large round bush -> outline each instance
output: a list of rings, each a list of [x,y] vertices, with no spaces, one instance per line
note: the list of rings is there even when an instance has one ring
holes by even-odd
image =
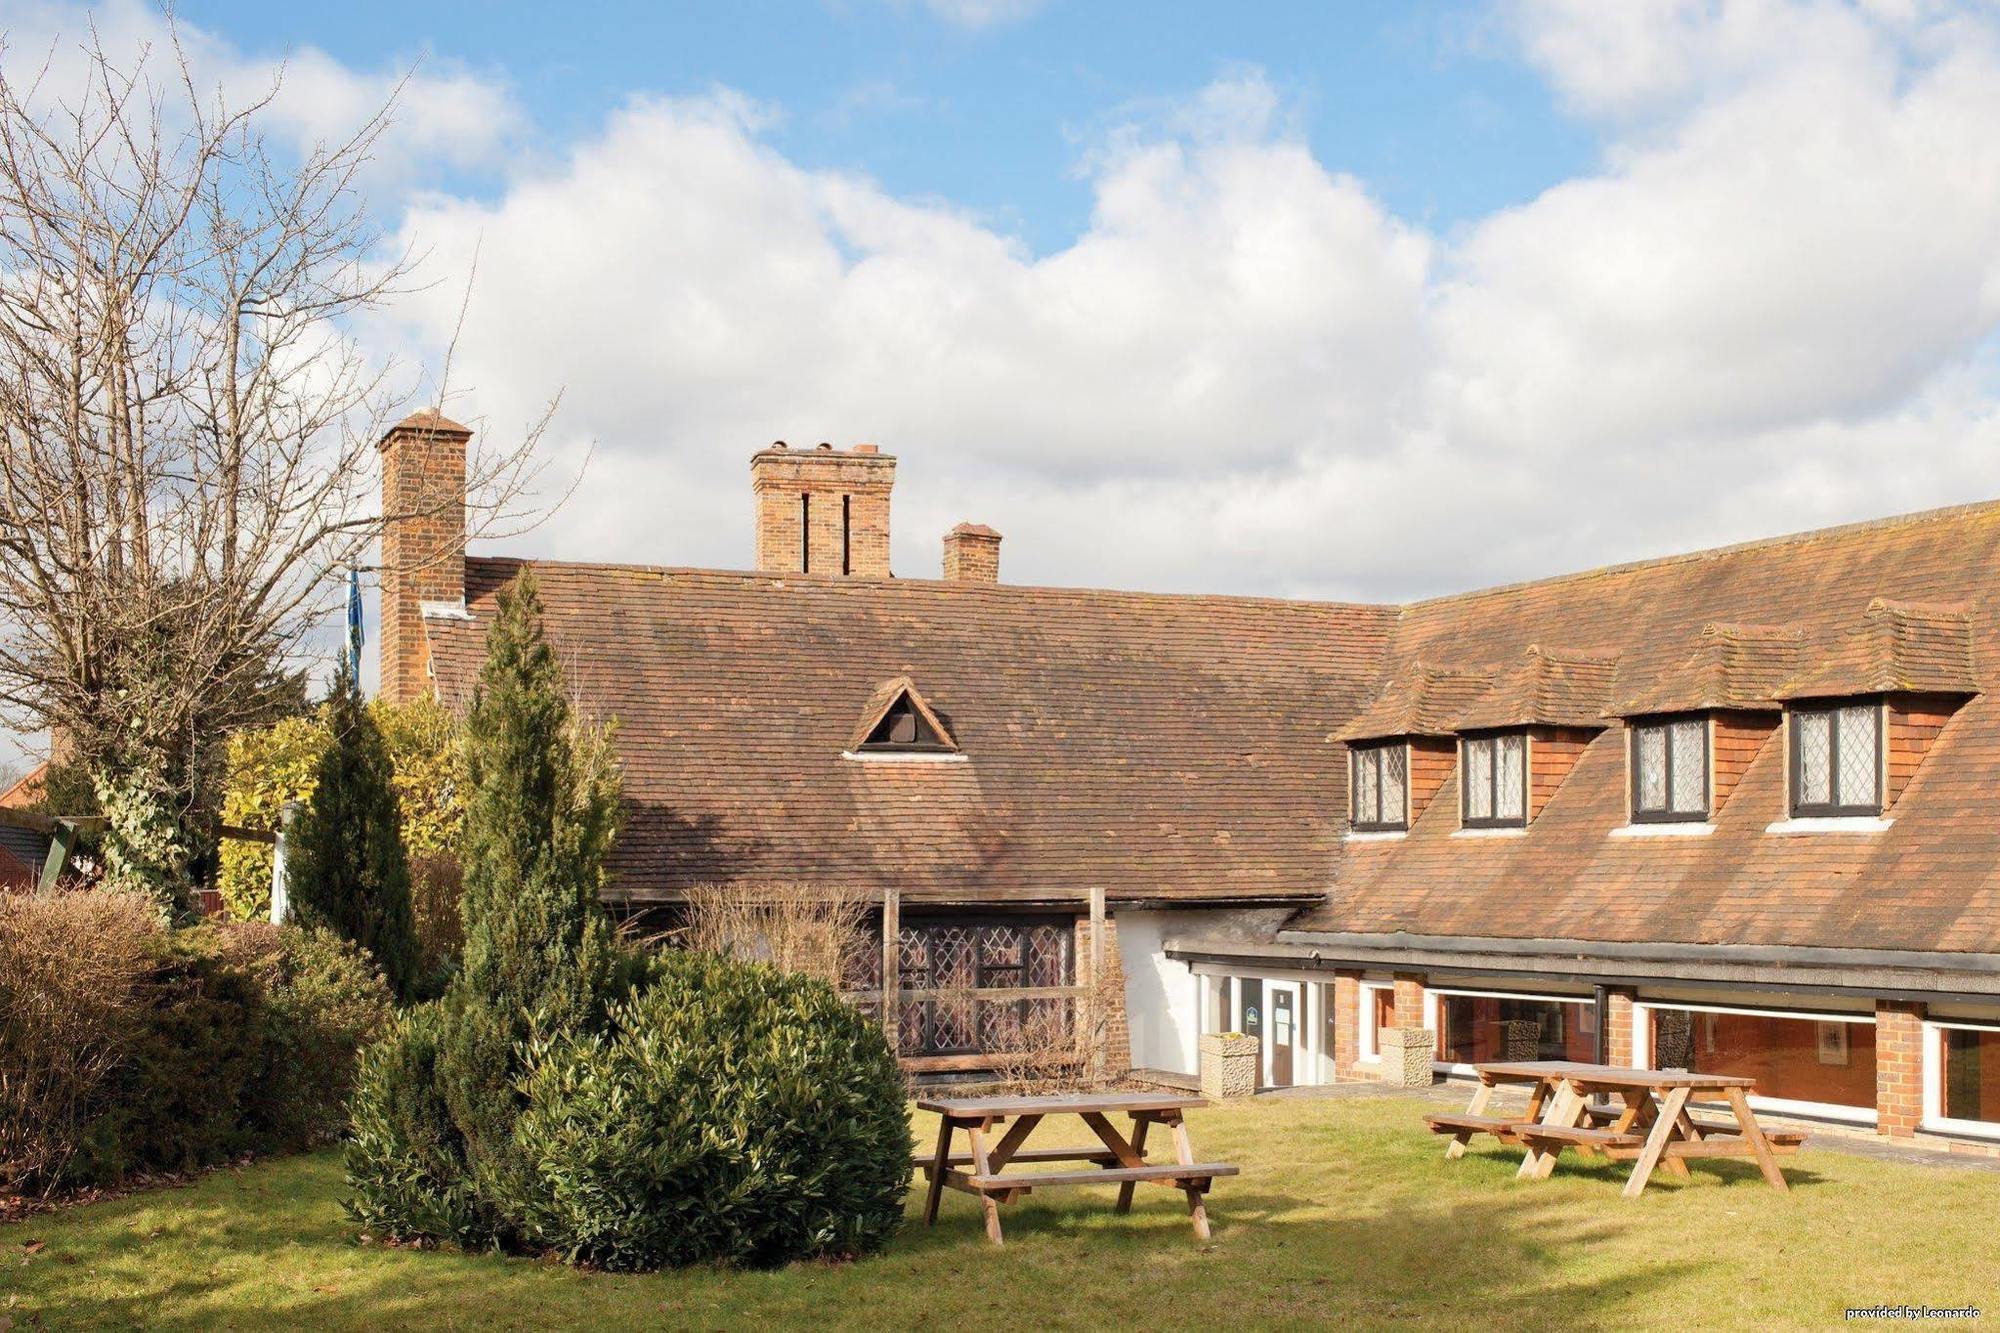
[[[913,1150],[901,1074],[882,1034],[822,982],[706,955],[668,953],[657,960],[652,979],[629,998],[614,1004],[604,1033],[552,1042],[535,1052],[517,1135],[524,1160],[536,1164],[521,1215],[526,1239],[573,1260],[624,1271],[720,1260],[756,1265],[867,1254],[881,1249],[901,1221]]]

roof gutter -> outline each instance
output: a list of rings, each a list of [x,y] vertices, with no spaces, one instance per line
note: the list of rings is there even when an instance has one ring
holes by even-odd
[[[1493,956],[1564,956],[1575,958],[1853,969],[1887,968],[1980,973],[2000,976],[2000,954],[1798,946],[1590,941],[1542,938],[1513,938],[1418,934],[1404,931],[1382,933],[1283,931],[1278,942],[1372,951],[1470,952]]]
[[[1792,946],[1672,944],[1381,933],[1285,932],[1267,941],[1190,936],[1167,941],[1166,953],[1180,961],[1225,966],[1273,966],[1312,970],[1398,968],[1445,976],[1517,975],[1524,980],[1630,985],[1685,983],[1991,1003],[2000,998],[2000,955]]]

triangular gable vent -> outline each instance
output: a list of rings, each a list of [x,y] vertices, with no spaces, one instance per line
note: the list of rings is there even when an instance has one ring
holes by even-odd
[[[956,752],[957,744],[945,722],[928,704],[908,676],[903,676],[884,683],[872,695],[851,744],[855,750],[882,751]]]

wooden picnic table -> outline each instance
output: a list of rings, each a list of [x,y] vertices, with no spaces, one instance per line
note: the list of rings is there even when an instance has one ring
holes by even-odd
[[[1197,1239],[1206,1241],[1210,1234],[1203,1199],[1214,1178],[1238,1174],[1234,1165],[1196,1162],[1182,1112],[1208,1104],[1199,1096],[1171,1093],[1105,1093],[1007,1097],[929,1098],[918,1100],[919,1109],[938,1113],[941,1123],[934,1153],[915,1162],[930,1177],[924,1224],[934,1225],[943,1189],[948,1186],[980,1197],[988,1238],[995,1244],[1003,1243],[998,1206],[1030,1193],[1035,1188],[1118,1182],[1117,1212],[1127,1213],[1137,1184],[1152,1183],[1183,1190]],[[1078,1116],[1100,1141],[1096,1146],[1026,1148],[1026,1139],[1049,1116]],[[1149,1163],[1144,1156],[1149,1130],[1156,1123],[1171,1130],[1176,1161]],[[1081,1163],[1084,1169],[1002,1173],[1009,1164]],[[962,1128],[968,1140],[968,1152],[953,1153],[952,1138]],[[1129,1139],[1108,1117],[1123,1113],[1131,1118]],[[1011,1120],[996,1142],[988,1137]]]
[[[1635,1163],[1623,1197],[1638,1197],[1658,1166],[1685,1177],[1689,1158],[1738,1157],[1754,1160],[1768,1184],[1782,1192],[1789,1189],[1775,1158],[1798,1151],[1806,1136],[1796,1131],[1767,1131],[1759,1124],[1747,1101],[1756,1081],[1746,1077],[1688,1071],[1666,1071],[1560,1061],[1482,1063],[1473,1067],[1480,1082],[1465,1114],[1428,1116],[1432,1131],[1452,1137],[1446,1157],[1459,1158],[1473,1134],[1492,1134],[1503,1142],[1526,1147],[1518,1178],[1547,1178],[1565,1147]],[[1497,1088],[1508,1084],[1529,1086],[1529,1105],[1521,1116],[1490,1116],[1486,1110]],[[1689,1113],[1690,1101],[1722,1101],[1733,1116],[1729,1121],[1699,1120]],[[1603,1093],[1617,1098],[1623,1105],[1594,1107],[1590,1100]]]

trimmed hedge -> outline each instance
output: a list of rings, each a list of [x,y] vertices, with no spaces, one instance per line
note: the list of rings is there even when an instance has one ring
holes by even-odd
[[[723,1260],[765,1267],[798,1260],[854,1257],[880,1251],[901,1223],[913,1149],[901,1074],[881,1032],[823,982],[707,955],[669,954],[658,959],[646,988],[612,1007],[607,1032],[554,1042],[536,1052],[525,1088],[528,1104],[515,1131],[524,1157],[536,1165],[520,1219],[529,1241],[574,1261],[625,1271]]]

